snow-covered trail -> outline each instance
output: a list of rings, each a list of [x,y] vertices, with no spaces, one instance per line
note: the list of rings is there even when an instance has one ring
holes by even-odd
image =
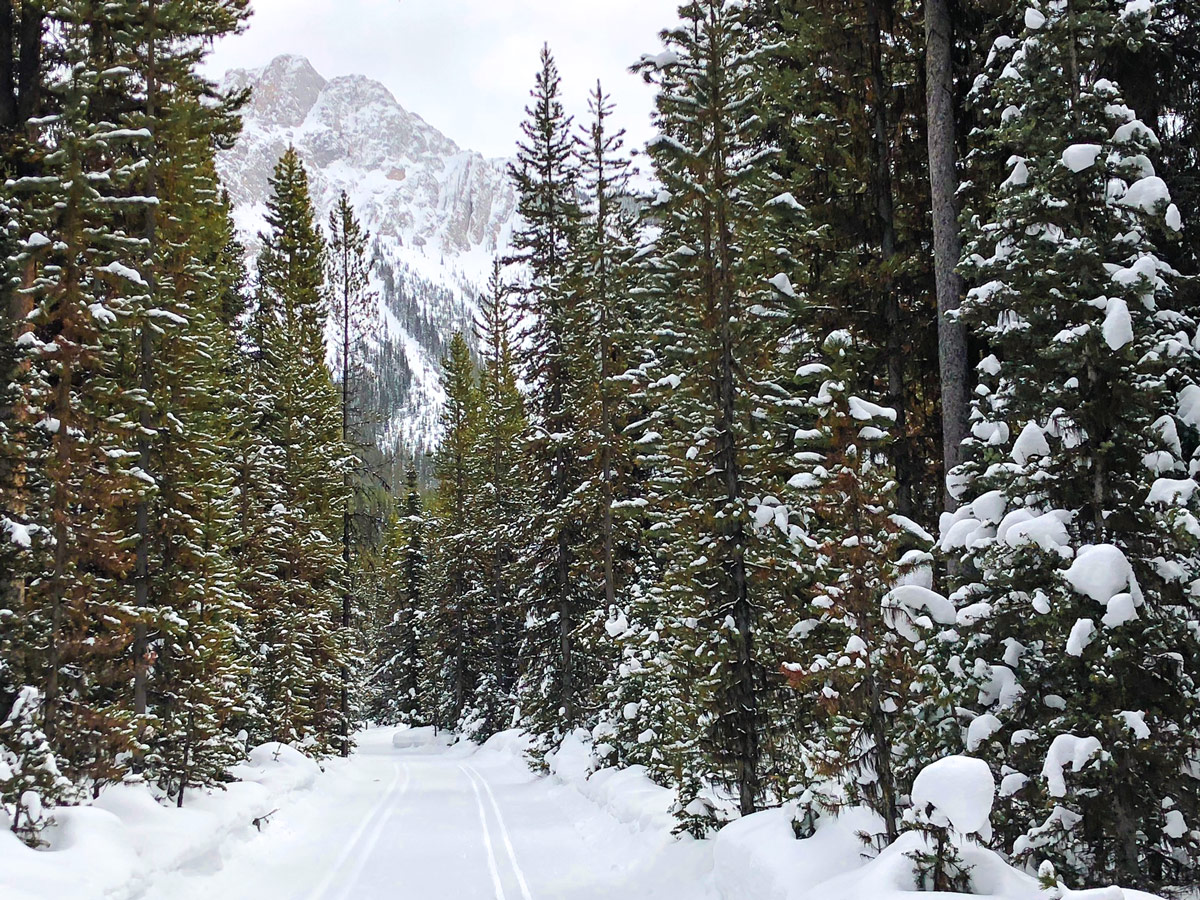
[[[357,752],[349,761],[336,761],[311,792],[290,797],[260,835],[227,845],[221,855],[157,880],[150,893],[179,900],[411,900],[596,900],[619,897],[701,900],[715,898],[711,885],[711,851],[707,842],[674,841],[664,834],[636,831],[566,785],[534,776],[514,753],[446,746],[423,731],[412,731],[412,746],[393,747],[391,728],[364,732]]]

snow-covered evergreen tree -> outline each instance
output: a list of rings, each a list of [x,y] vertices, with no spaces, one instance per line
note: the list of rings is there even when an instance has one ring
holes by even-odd
[[[366,458],[360,435],[366,423],[354,420],[362,416],[354,383],[362,374],[355,361],[368,331],[379,323],[375,298],[369,291],[370,261],[367,254],[370,236],[358,221],[347,195],[343,192],[329,218],[329,253],[327,265],[333,325],[336,330],[340,377],[342,439],[345,445],[354,450],[354,463],[344,470],[344,489],[351,500],[344,508],[341,535],[343,563],[346,571],[346,582],[342,600],[341,624],[347,649],[356,650],[355,654],[347,653],[342,669],[341,710],[344,732],[341,750],[344,757],[350,752],[349,729],[360,692],[357,681],[363,660],[356,655],[361,643],[356,623],[363,611],[363,598],[356,595],[356,575],[361,564],[362,528],[355,528],[355,516],[361,495],[365,492]]]
[[[707,0],[683,5],[680,24],[664,33],[667,52],[644,62],[644,72],[659,85],[656,120],[660,133],[649,148],[662,189],[651,213],[661,226],[641,302],[655,304],[653,318],[644,325],[654,347],[651,390],[657,410],[654,424],[639,439],[641,448],[655,447],[654,472],[648,495],[653,522],[650,528],[664,571],[660,583],[644,597],[637,619],[664,646],[657,670],[670,684],[650,689],[656,708],[644,707],[645,743],[655,744],[663,758],[657,769],[682,787],[682,806],[700,827],[713,816],[713,803],[698,795],[709,785],[730,790],[732,805],[744,815],[771,801],[782,721],[782,641],[789,629],[789,589],[795,574],[794,525],[767,463],[788,437],[771,412],[785,395],[775,379],[784,331],[778,311],[793,291],[766,239],[772,187],[765,161],[773,152],[748,112],[758,93],[751,65],[756,46],[742,6]]]
[[[38,175],[22,174],[7,187],[22,199],[13,264],[20,273],[19,302],[27,327],[18,340],[30,370],[21,414],[30,424],[26,474],[31,521],[46,538],[45,552],[35,560],[41,575],[28,581],[22,613],[32,632],[43,636],[25,662],[32,668],[25,682],[37,685],[43,698],[44,731],[65,775],[77,783],[101,784],[123,774],[116,755],[134,747],[137,734],[133,709],[123,703],[123,690],[133,668],[128,654],[139,613],[123,585],[134,564],[128,510],[144,498],[147,487],[137,471],[134,432],[140,402],[122,364],[123,319],[143,306],[149,287],[139,268],[144,250],[139,232],[145,206],[138,159],[145,151],[148,132],[119,126],[115,100],[135,95],[134,71],[125,66],[135,53],[136,35],[123,10],[80,0],[61,0],[44,10],[58,33],[61,64],[44,86],[57,115],[32,127],[32,141],[43,155]],[[107,41],[92,40],[97,27],[106,29]]]
[[[260,486],[255,515],[259,559],[248,560],[246,589],[255,610],[260,736],[275,740],[300,741],[319,754],[342,748],[341,667],[347,648],[341,622],[341,591],[345,573],[338,539],[347,498],[342,477],[348,452],[341,438],[339,399],[325,364],[324,241],[315,224],[306,174],[294,149],[288,148],[276,168],[259,266],[259,294],[253,329],[260,356],[255,373],[259,420],[256,477]]]
[[[471,455],[476,438],[479,398],[474,363],[462,333],[456,334],[442,363],[442,385],[446,398],[441,420],[443,437],[433,464],[438,484],[431,511],[431,563],[428,572],[426,595],[429,614],[425,668],[430,685],[427,695],[434,699],[433,723],[442,727],[454,728],[469,724],[476,718],[470,704],[481,676],[481,650],[491,636],[490,627],[477,603],[480,593],[474,589],[479,572],[469,525],[474,483]]]
[[[1100,71],[1109,52],[1141,41],[1149,10],[1141,4],[1075,0],[1028,6],[1021,34],[996,40],[988,73],[975,87],[975,98],[989,126],[971,162],[1006,159],[1009,173],[989,208],[969,215],[963,267],[973,285],[963,306],[964,319],[993,350],[982,362],[966,462],[951,483],[967,505],[944,529],[942,543],[974,573],[960,589],[959,705],[977,712],[967,733],[967,750],[988,758],[1001,785],[998,835],[1018,861],[1050,860],[1061,875],[1152,887],[1196,878],[1200,785],[1193,773],[1200,732],[1200,637],[1190,623],[1197,616],[1196,491],[1196,322],[1175,301],[1175,272],[1162,261],[1160,247],[1180,229],[1180,216],[1152,162],[1158,140]]]
[[[519,647],[524,618],[516,599],[519,580],[518,553],[521,524],[528,514],[527,493],[520,454],[514,452],[527,428],[523,399],[517,382],[515,354],[512,345],[515,313],[497,260],[481,303],[476,330],[482,358],[479,376],[477,421],[470,457],[472,492],[469,511],[471,538],[478,571],[467,600],[486,629],[486,641],[481,645],[480,676],[471,705],[478,723],[475,736],[483,738],[511,725],[515,706],[515,690],[519,669]]]
[[[806,794],[823,812],[836,811],[846,804],[864,803],[880,815],[888,843],[900,834],[902,800],[914,777],[913,714],[922,699],[914,694],[921,657],[914,648],[930,618],[944,625],[955,622],[950,601],[930,591],[931,563],[928,547],[904,550],[906,520],[895,515],[895,475],[885,451],[896,413],[852,393],[855,370],[860,361],[851,332],[835,331],[824,341],[822,360],[802,367],[803,380],[820,388],[807,400],[811,427],[798,431],[797,471],[790,482],[804,516],[805,542],[811,549],[802,592],[808,614],[797,624],[795,658],[786,665],[791,683],[800,691],[816,727],[801,737],[805,775],[798,779]]]
[[[39,723],[41,716],[41,698],[35,688],[27,686],[21,689],[5,719],[0,722],[0,827],[6,827],[32,846],[41,845],[40,833],[48,825],[49,807],[75,798],[77,793],[70,781],[60,772],[53,751]]]
[[[388,724],[424,725],[429,723],[427,698],[421,693],[425,683],[422,678],[424,641],[422,637],[428,621],[424,600],[425,538],[426,524],[419,487],[416,464],[411,464],[407,470],[404,500],[397,511],[388,542],[384,549],[387,570],[384,580],[384,621],[377,635],[374,656],[377,661],[370,677],[368,711],[372,720]]]
[[[519,690],[521,712],[527,727],[540,738],[543,750],[594,712],[594,688],[600,676],[584,655],[579,632],[596,623],[593,613],[598,605],[589,567],[581,566],[581,545],[587,540],[584,525],[593,509],[577,491],[586,483],[588,458],[582,413],[596,385],[595,358],[585,351],[591,337],[575,283],[578,235],[581,216],[571,120],[563,110],[558,68],[548,48],[544,48],[512,174],[519,195],[518,208],[523,224],[513,234],[513,252],[508,261],[523,266],[522,280],[514,287],[525,328],[518,341],[531,425],[523,448],[528,460],[531,512],[522,544],[525,573],[522,602],[527,612],[522,654],[525,667]]]

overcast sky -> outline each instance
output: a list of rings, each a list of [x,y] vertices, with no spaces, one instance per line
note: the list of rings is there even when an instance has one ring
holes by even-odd
[[[322,75],[362,74],[383,82],[402,104],[464,147],[492,156],[511,156],[538,62],[538,50],[548,41],[562,72],[568,112],[581,116],[586,109],[586,95],[599,77],[618,105],[617,122],[628,130],[630,145],[641,145],[650,135],[651,90],[626,69],[644,53],[659,51],[658,31],[672,23],[680,0],[251,0],[254,11],[247,33],[219,42],[208,64],[212,71],[260,66],[282,52],[306,55]]]

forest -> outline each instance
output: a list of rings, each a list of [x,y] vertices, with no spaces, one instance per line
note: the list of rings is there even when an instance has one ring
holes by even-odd
[[[0,154],[5,173],[0,419],[0,820],[35,847],[54,811],[136,777],[180,807],[263,741],[287,742],[317,759],[350,755],[363,722],[432,727],[478,743],[512,728],[530,735],[529,765],[544,771],[566,740],[586,743],[602,766],[639,767],[674,793],[677,829],[700,838],[765,808],[794,803],[798,838],[838,811],[865,806],[877,817],[876,851],[914,829],[937,837],[918,862],[932,890],[962,889],[969,873],[914,782],[946,756],[983,760],[999,788],[993,812],[972,835],[1046,885],[1111,883],[1162,892],[1200,883],[1200,355],[1196,233],[1188,219],[1200,199],[1200,15],[1188,0],[690,0],[635,69],[656,91],[653,141],[628,148],[599,82],[582,123],[567,116],[556,59],[542,50],[511,171],[520,221],[480,297],[473,331],[445,336],[441,441],[429,461],[390,457],[372,444],[370,342],[376,320],[370,240],[345,197],[327,223],[316,221],[304,166],[290,149],[276,166],[266,229],[248,260],[213,161],[236,137],[242,96],[223,96],[198,68],[212,40],[245,27],[249,0],[22,0],[0,5]]]

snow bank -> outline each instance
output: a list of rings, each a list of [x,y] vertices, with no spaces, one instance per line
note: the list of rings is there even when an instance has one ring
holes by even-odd
[[[911,900],[923,890],[913,855],[935,853],[935,837],[920,830],[908,831],[873,858],[863,836],[881,834],[885,827],[877,815],[864,807],[853,807],[838,816],[820,817],[811,838],[796,839],[793,823],[797,816],[796,804],[753,814],[727,825],[714,839],[714,877],[719,894],[726,900]],[[969,893],[937,893],[942,900],[985,898],[992,900],[1044,900],[1048,896],[1034,877],[1009,865],[1002,857],[968,835],[990,834],[990,817],[996,785],[985,761],[965,756],[946,756],[919,772],[912,789],[913,808],[907,820],[950,828],[949,837],[969,878]],[[1149,894],[1114,888],[1076,892],[1059,886],[1062,900],[1155,900]],[[1078,765],[1089,758],[1093,749],[1087,740],[1056,741],[1060,754],[1059,765]]]
[[[794,804],[753,814],[727,825],[714,838],[714,879],[722,897],[732,900],[799,900],[809,894],[811,888],[845,872],[859,869],[866,862],[865,846],[858,833],[877,833],[883,829],[883,822],[867,808],[851,808],[840,816],[820,819],[813,837],[797,841],[792,823],[797,814]]]
[[[573,788],[621,822],[631,825],[641,832],[658,835],[664,842],[670,841],[677,822],[673,814],[676,799],[674,791],[653,781],[646,767],[638,765],[621,768],[612,767],[597,769],[598,764],[593,749],[592,736],[585,730],[577,730],[565,737],[558,750],[547,754],[546,758],[552,777]]]
[[[867,864],[828,881],[799,896],[803,900],[912,900],[919,889],[911,853],[931,853],[935,849],[930,839],[918,832],[907,832]],[[1036,879],[1011,867],[996,853],[974,843],[965,843],[958,849],[963,863],[970,870],[971,894],[941,893],[934,895],[943,900],[986,897],[995,900],[1046,900]]]
[[[203,862],[236,833],[249,833],[255,819],[270,814],[290,793],[312,787],[320,770],[318,764],[288,745],[273,743],[252,749],[246,761],[234,767],[230,774],[239,779],[220,790],[188,791],[183,809],[158,803],[145,783],[128,783],[109,786],[91,806],[59,808],[53,812],[54,824],[43,833],[49,848],[35,852],[8,832],[0,832],[0,895],[7,900],[27,900],[124,898],[138,896],[156,875]]]

